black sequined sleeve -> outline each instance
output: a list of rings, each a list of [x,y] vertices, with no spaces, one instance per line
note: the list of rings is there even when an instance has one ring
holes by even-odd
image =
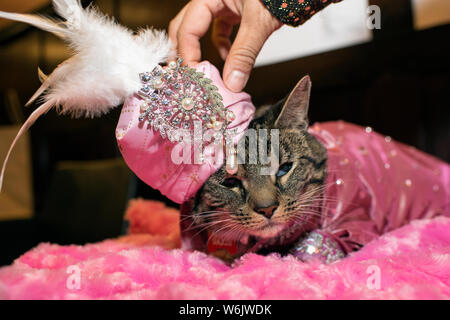
[[[292,26],[298,26],[302,24],[312,17],[314,14],[328,6],[329,4],[339,2],[343,0],[262,0],[263,3],[270,12],[279,20],[284,24]]]

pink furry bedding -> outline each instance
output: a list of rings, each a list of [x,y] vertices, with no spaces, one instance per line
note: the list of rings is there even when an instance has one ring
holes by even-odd
[[[450,219],[442,217],[429,220],[415,221],[370,243],[361,250],[342,260],[328,266],[314,263],[306,264],[289,257],[246,255],[231,267],[216,259],[199,252],[186,252],[179,249],[178,212],[155,202],[139,200],[132,202],[126,216],[130,221],[130,235],[121,238],[83,246],[58,246],[44,243],[21,256],[10,266],[0,268],[0,299],[450,299]]]

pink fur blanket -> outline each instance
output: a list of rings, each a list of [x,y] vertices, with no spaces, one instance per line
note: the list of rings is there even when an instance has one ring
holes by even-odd
[[[131,203],[126,215],[130,223],[130,234],[121,238],[82,246],[61,246],[44,243],[21,256],[10,266],[0,268],[0,299],[450,299],[450,219],[441,217],[430,220],[415,221],[370,243],[361,250],[342,260],[328,266],[315,263],[303,263],[291,257],[280,257],[274,254],[266,257],[248,253],[231,267],[214,258],[199,252],[189,252],[178,249],[180,242],[178,224],[178,212],[151,201],[136,200]]]

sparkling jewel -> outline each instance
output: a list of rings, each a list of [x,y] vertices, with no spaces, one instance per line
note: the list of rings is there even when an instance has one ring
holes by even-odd
[[[125,131],[122,129],[121,129],[117,131],[116,134],[117,138],[120,139],[124,137],[125,135]]]
[[[142,86],[141,91],[141,95],[148,97],[139,107],[142,113],[139,117],[140,121],[147,120],[153,129],[160,132],[163,137],[166,135],[170,140],[173,135],[170,133],[180,128],[190,129],[197,120],[201,119],[200,125],[204,125],[216,130],[217,134],[221,134],[227,123],[231,122],[236,118],[233,112],[226,109],[221,101],[222,99],[216,86],[205,87],[204,84],[208,84],[212,81],[201,81],[203,74],[187,67],[180,67],[181,60],[169,62],[166,68],[157,65],[152,71],[139,74]]]
[[[413,184],[412,183],[411,179],[406,179],[405,181],[405,185],[408,187],[409,187]]]
[[[372,128],[370,127],[366,127],[365,129],[366,133],[371,133],[372,132]]]
[[[170,61],[168,65],[169,69],[173,69],[172,70],[176,69],[177,65],[176,61]]]
[[[341,179],[337,179],[336,181],[336,185],[342,185],[343,184],[343,180]]]
[[[150,81],[151,78],[150,74],[146,73],[142,74],[141,75],[141,80],[142,82],[146,82]]]
[[[152,73],[154,76],[158,76],[159,77],[161,75],[162,71],[160,66],[156,66],[153,70]]]

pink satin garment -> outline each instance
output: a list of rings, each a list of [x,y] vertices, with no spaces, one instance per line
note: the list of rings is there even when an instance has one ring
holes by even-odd
[[[414,148],[395,141],[372,131],[370,127],[365,128],[341,121],[316,124],[309,128],[309,132],[317,138],[326,147],[328,155],[328,173],[322,209],[322,216],[319,229],[333,236],[347,252],[357,249],[380,235],[400,227],[415,219],[431,218],[440,215],[450,216],[449,200],[450,188],[450,166],[446,163]]]

